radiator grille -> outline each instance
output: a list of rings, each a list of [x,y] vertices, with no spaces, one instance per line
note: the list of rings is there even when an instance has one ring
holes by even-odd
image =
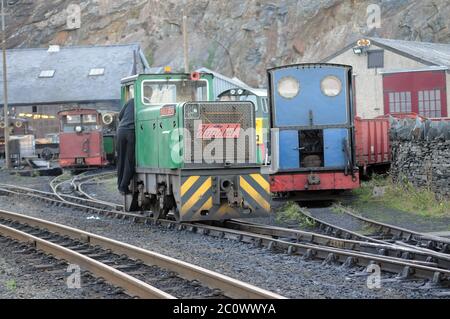
[[[255,155],[256,139],[255,132],[254,105],[250,102],[203,102],[199,103],[187,103],[184,108],[185,126],[189,138],[185,138],[184,146],[185,148],[185,161],[188,163],[212,163],[224,164],[226,161],[232,164],[241,163],[252,164],[256,162]],[[237,123],[240,129],[238,138],[213,137],[209,139],[198,135],[202,126],[206,126],[212,124],[222,124],[224,128],[228,123],[230,127]]]

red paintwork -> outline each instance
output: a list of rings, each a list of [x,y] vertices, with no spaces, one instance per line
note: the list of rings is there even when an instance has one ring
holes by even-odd
[[[355,175],[353,178],[351,175],[345,176],[344,172],[316,172],[313,174],[320,177],[321,184],[317,185],[309,185],[307,190],[305,187],[308,183],[309,172],[302,173],[284,174],[270,176],[271,188],[271,192],[307,191],[328,190],[346,190],[355,189],[360,186],[358,171],[355,171]]]
[[[73,132],[67,133],[63,132],[61,126],[60,139],[60,148],[59,163],[62,168],[75,167],[104,166],[108,165],[103,149],[103,136],[101,130],[95,131],[88,131],[80,133]],[[100,122],[100,115],[96,110],[90,109],[73,109],[59,112],[58,115],[60,119],[66,115],[76,115],[93,114],[97,116],[97,121]],[[81,158],[85,159],[83,164],[78,164],[76,160]]]
[[[212,137],[219,138],[227,138],[234,139],[239,138],[241,126],[240,124],[232,123],[234,124],[214,123],[201,123],[198,128],[196,137],[200,139],[211,139]]]
[[[76,162],[76,158],[84,158],[86,166],[103,166],[108,164],[104,157],[103,150],[102,132],[98,131],[93,132],[75,133],[60,133],[60,152],[59,161],[61,167],[66,167],[79,166]]]
[[[356,162],[359,167],[366,167],[367,165],[380,164],[386,164],[390,162],[391,158],[391,152],[389,136],[389,130],[390,126],[389,119],[384,117],[375,119],[362,119],[356,116],[355,121],[355,133],[356,155]]]
[[[387,114],[390,112],[389,107],[389,92],[401,92],[410,91],[412,95],[411,97],[412,101],[412,112],[419,113],[418,104],[418,91],[438,89],[441,90],[441,117],[447,117],[447,103],[446,80],[446,76],[445,71],[428,71],[426,72],[411,72],[388,74],[383,75],[384,105],[384,113]]]

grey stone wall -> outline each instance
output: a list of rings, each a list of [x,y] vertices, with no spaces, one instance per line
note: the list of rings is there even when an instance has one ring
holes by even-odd
[[[436,139],[430,140],[392,140],[392,159],[391,174],[394,181],[400,182],[406,180],[419,187],[426,187],[432,190],[441,198],[450,198],[450,140]]]

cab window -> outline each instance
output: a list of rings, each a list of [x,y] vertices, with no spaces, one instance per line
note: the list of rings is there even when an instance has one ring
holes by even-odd
[[[126,85],[124,92],[124,103],[128,102],[130,99],[134,97],[134,85],[132,84],[127,86]]]
[[[142,101],[145,104],[156,104],[175,103],[191,101],[205,101],[208,99],[207,92],[207,81],[191,81],[187,80],[185,81],[144,81],[142,88],[143,88]]]
[[[61,122],[62,131],[66,133],[76,132],[76,127],[81,127],[83,132],[87,132],[99,130],[99,126],[97,122],[97,115],[93,114],[85,114],[81,115],[66,115],[62,117]]]
[[[67,115],[63,117],[63,122],[66,124],[70,125],[81,124],[81,115]]]
[[[261,98],[262,102],[262,108],[264,113],[268,113],[268,99],[266,98]]]
[[[97,116],[93,114],[85,114],[82,116],[83,122],[83,124],[96,124],[97,122]]]

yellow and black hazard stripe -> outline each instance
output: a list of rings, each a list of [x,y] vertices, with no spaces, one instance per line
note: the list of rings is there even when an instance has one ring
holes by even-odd
[[[194,215],[202,211],[209,210],[213,207],[212,177],[208,176],[191,176],[183,179],[182,178],[182,182],[180,191],[181,201],[181,207],[180,211],[182,220],[188,220]]]
[[[267,175],[257,174],[251,174],[249,175],[244,175],[240,176],[240,189],[242,192],[245,201],[254,211],[258,211],[262,210],[266,212],[270,212],[271,208],[270,204],[271,200],[270,186]]]

